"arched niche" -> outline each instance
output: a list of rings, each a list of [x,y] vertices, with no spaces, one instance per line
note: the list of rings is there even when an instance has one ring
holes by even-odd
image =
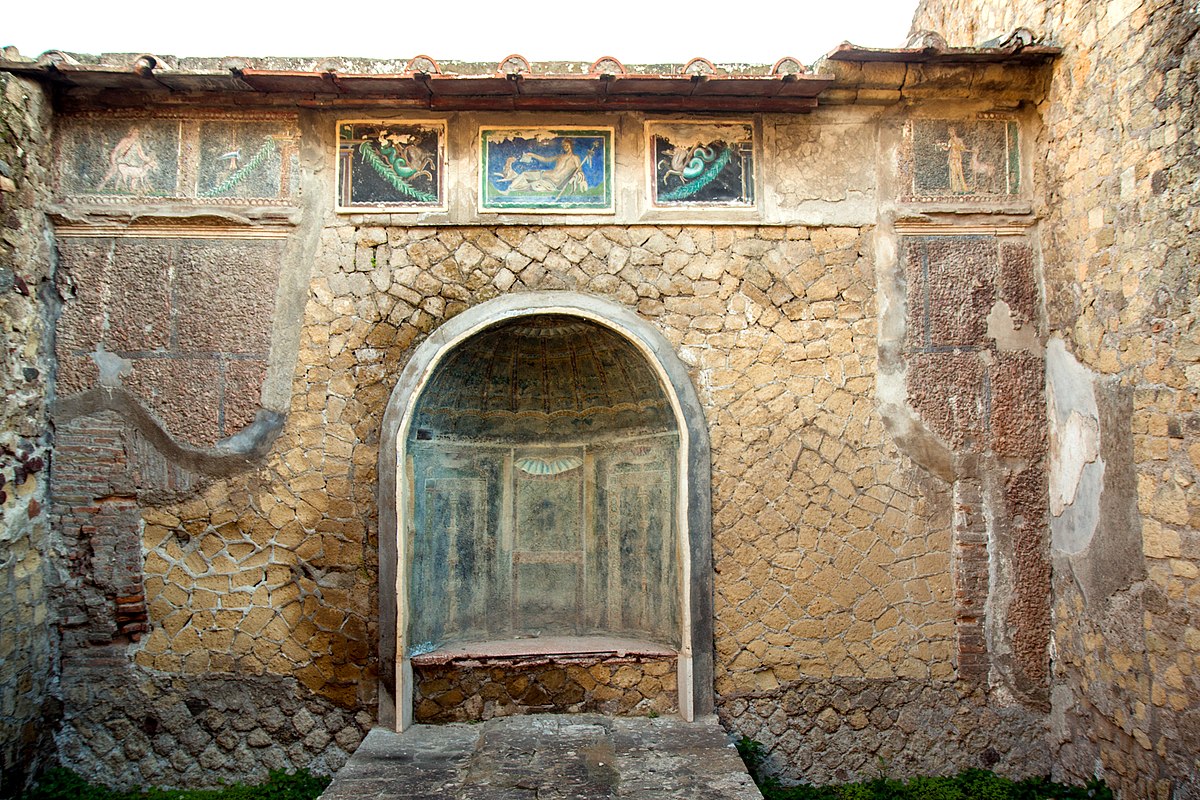
[[[629,309],[605,300],[566,291],[506,295],[467,310],[438,328],[415,350],[389,400],[381,433],[379,503],[381,722],[402,729],[412,723],[413,655],[466,640],[501,642],[528,636],[631,637],[669,646],[677,650],[679,709],[685,719],[710,713],[713,705],[710,457],[706,423],[686,368],[660,332]],[[645,531],[631,547],[654,549],[639,570],[595,539],[603,526],[591,515],[580,523],[567,508],[594,508],[597,479],[606,482],[623,469],[633,477],[638,462],[670,478],[660,485],[669,493],[662,504],[653,499],[654,487],[641,492],[662,510],[649,515],[665,533],[661,541]],[[460,491],[455,502],[439,501],[439,479],[478,485],[475,501]],[[621,593],[637,583],[669,590],[627,603]],[[544,591],[554,584],[579,586],[577,599]],[[468,530],[485,535],[474,544],[450,544]],[[469,587],[471,575],[482,575],[485,587]],[[520,533],[539,520],[549,529]],[[499,373],[506,369],[522,372],[516,381]]]

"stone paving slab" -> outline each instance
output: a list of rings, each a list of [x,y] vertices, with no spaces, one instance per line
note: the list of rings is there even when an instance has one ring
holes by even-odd
[[[322,796],[322,800],[370,800],[388,798],[415,800],[595,800],[606,798],[702,800],[761,800],[761,795],[715,716],[689,724],[675,718],[616,718],[587,714],[511,716],[476,724],[415,725],[403,734],[380,728],[373,729]]]

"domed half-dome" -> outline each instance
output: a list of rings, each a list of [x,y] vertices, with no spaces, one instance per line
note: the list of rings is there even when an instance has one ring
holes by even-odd
[[[626,339],[598,323],[576,317],[546,314],[525,317],[489,328],[459,345],[440,365],[420,396],[414,426],[414,438],[427,439],[446,437],[504,439],[538,437],[557,439],[589,439],[601,432],[609,434],[616,430],[665,430],[674,424],[665,394],[644,356]]]

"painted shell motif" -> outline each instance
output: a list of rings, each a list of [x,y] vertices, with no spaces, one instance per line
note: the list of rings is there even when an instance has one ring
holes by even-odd
[[[571,455],[554,458],[544,458],[527,456],[516,458],[514,462],[519,469],[528,474],[535,475],[557,475],[580,467],[584,460],[578,456]]]

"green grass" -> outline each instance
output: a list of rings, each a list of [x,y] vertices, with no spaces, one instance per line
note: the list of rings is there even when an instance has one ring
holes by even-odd
[[[330,777],[313,775],[306,770],[296,772],[272,771],[266,782],[256,785],[232,784],[220,789],[206,790],[167,790],[155,788],[136,789],[122,792],[91,784],[70,770],[56,768],[48,771],[34,789],[21,796],[21,800],[314,800],[330,783]]]
[[[881,776],[870,781],[817,787],[808,785],[782,786],[776,778],[764,774],[766,754],[763,744],[743,736],[736,744],[738,750],[766,800],[1113,800],[1113,793],[1102,780],[1093,779],[1084,786],[1074,786],[1055,783],[1047,777],[1026,778],[1020,781],[1013,781],[986,770],[969,769],[955,776],[917,777],[906,782]]]

